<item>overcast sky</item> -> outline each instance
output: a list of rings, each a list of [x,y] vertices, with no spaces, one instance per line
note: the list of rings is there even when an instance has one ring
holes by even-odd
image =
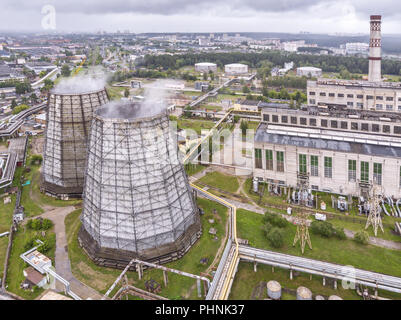
[[[213,0],[28,0],[0,0],[0,31],[42,31],[55,21],[55,31],[95,31],[104,30],[108,31],[125,30],[138,33],[145,32],[295,32],[306,31],[314,33],[369,33],[369,14],[381,14],[383,18],[382,33],[401,33],[401,0]],[[52,11],[42,10],[47,4],[55,8],[55,19],[45,14]]]

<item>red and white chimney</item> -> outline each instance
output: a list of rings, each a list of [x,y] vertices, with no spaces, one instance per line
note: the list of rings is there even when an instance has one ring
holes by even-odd
[[[381,15],[371,15],[370,18],[370,37],[369,60],[369,71],[368,80],[372,82],[381,82]]]

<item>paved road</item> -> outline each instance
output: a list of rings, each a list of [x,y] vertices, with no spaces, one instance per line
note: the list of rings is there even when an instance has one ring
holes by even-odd
[[[55,227],[56,239],[55,266],[57,273],[65,279],[70,282],[71,290],[76,294],[83,299],[91,299],[96,300],[102,297],[97,291],[87,286],[75,278],[72,273],[67,248],[67,241],[64,222],[65,217],[70,213],[76,209],[72,206],[58,208],[48,211],[41,215],[42,218],[47,218],[53,221]],[[59,291],[64,291],[63,285],[57,282],[56,287]]]

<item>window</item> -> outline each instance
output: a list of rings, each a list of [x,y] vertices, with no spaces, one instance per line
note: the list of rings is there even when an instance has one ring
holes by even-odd
[[[399,96],[398,101],[401,102],[401,97],[400,98]]]
[[[338,94],[338,95],[339,98],[343,98],[344,96],[344,94]]]
[[[359,99],[363,99],[363,95],[357,95],[358,100]]]
[[[383,108],[383,104],[376,104],[376,109],[378,110],[382,110]]]
[[[297,117],[291,117],[291,124],[297,124]]]
[[[262,150],[260,149],[255,149],[255,168],[262,169]]]
[[[383,100],[383,96],[376,96],[376,100]]]
[[[321,122],[321,126],[323,127],[327,127],[328,125],[328,120],[322,119]]]
[[[341,121],[341,128],[344,129],[348,129],[348,122],[344,121]]]
[[[387,111],[392,110],[393,110],[393,105],[386,105],[386,110],[389,110]]]
[[[401,126],[394,126],[394,133],[397,134],[401,134]]]
[[[309,92],[309,94],[314,96],[315,94],[315,92]]]
[[[376,124],[372,124],[372,131],[375,132],[380,132],[380,125]]]
[[[273,170],[273,151],[271,150],[266,150],[266,170]]]
[[[310,126],[316,126],[317,124],[317,123],[316,119],[312,118],[310,118],[309,121]]]
[[[335,94],[333,93],[329,93],[329,97],[335,97]]]
[[[280,172],[284,172],[284,152],[282,151],[277,151],[276,154],[276,163],[277,171]]]
[[[383,132],[386,133],[390,133],[390,126],[388,125],[383,125]]]
[[[348,181],[351,182],[355,182],[356,180],[356,160],[348,160]]]
[[[311,176],[317,176],[319,175],[318,170],[318,156],[313,156],[312,154],[311,159]]]
[[[351,129],[354,130],[358,130],[358,123],[356,122],[351,122]]]
[[[355,96],[352,94],[347,94],[347,98],[353,98]]]
[[[401,105],[398,106],[398,111],[401,111]]]
[[[288,123],[288,116],[282,116],[281,118],[281,122],[284,123]]]
[[[324,96],[325,98],[326,94],[325,92],[321,92],[320,95],[320,96]]]
[[[361,161],[361,182],[368,183],[369,181],[369,163],[364,161]]]
[[[324,157],[324,174],[326,178],[332,178],[332,158],[330,157]]]
[[[300,120],[300,124],[302,125],[306,125],[307,123],[307,119],[303,117],[301,117]]]
[[[374,163],[374,166],[373,179],[376,184],[381,185],[382,183],[382,164],[380,163]]]
[[[372,100],[374,97],[371,95],[367,95],[366,98],[368,100]]]
[[[393,97],[386,97],[386,101],[393,101],[394,100]]]
[[[314,99],[309,99],[310,104],[314,105],[315,103],[316,105],[316,100]]]
[[[306,155],[304,154],[299,154],[299,173],[302,174],[306,174],[307,172],[307,164]]]
[[[264,114],[263,117],[263,121],[269,122],[269,115],[268,114]]]
[[[361,126],[361,130],[364,131],[369,131],[369,124],[367,123],[362,123]]]
[[[357,107],[363,109],[363,103],[357,103]]]
[[[337,128],[338,126],[338,122],[336,120],[332,120],[331,123],[331,128]]]
[[[277,123],[278,123],[278,115],[272,115],[272,122]]]
[[[348,100],[347,105],[347,106],[352,107],[353,107],[354,103],[353,102],[349,102]]]

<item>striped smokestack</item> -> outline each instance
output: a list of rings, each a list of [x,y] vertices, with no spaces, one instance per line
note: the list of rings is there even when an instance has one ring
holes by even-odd
[[[369,71],[368,80],[373,82],[377,82],[381,81],[381,15],[371,15],[370,18],[370,37],[369,60]]]

